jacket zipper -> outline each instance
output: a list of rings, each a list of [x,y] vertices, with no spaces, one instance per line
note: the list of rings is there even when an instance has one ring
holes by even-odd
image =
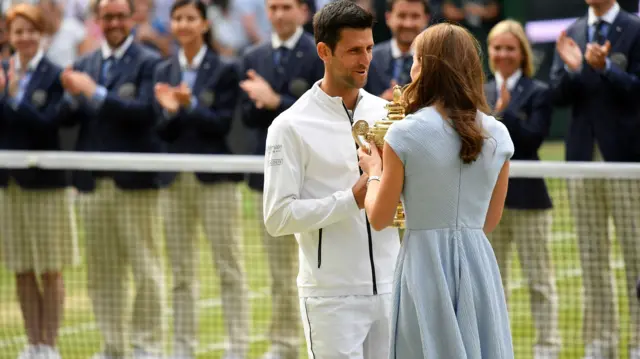
[[[319,230],[319,241],[317,257],[317,267],[320,268],[321,266],[321,257],[322,241],[323,231],[321,227]]]
[[[370,261],[372,277],[373,287],[373,294],[377,296],[377,284],[375,267],[373,251],[372,238],[371,228],[366,211],[365,213],[365,217],[367,229],[369,257]],[[353,118],[350,114],[347,108],[343,103],[343,107],[349,119],[351,126],[353,126]],[[363,173],[362,169],[358,166],[359,170],[361,176]],[[354,142],[355,147],[357,152],[358,146]],[[359,159],[356,153],[357,161]],[[355,106],[353,112],[355,114]],[[357,107],[357,101],[356,104]]]

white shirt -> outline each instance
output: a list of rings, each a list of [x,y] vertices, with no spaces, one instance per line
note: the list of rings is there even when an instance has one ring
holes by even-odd
[[[193,57],[191,65],[188,61],[186,57],[182,48],[179,50],[178,57],[179,62],[181,69],[186,70],[186,69],[193,70],[198,70],[206,54],[207,46],[203,44],[198,53]]]
[[[510,76],[506,80],[506,84],[507,90],[511,92],[515,87],[522,76],[522,70],[518,69]],[[495,75],[496,85],[498,93],[500,93],[502,86],[505,81],[503,77],[500,73],[501,72],[495,72]]]
[[[294,234],[299,244],[299,273],[297,282],[300,296],[325,296],[372,295],[374,286],[369,251],[373,252],[377,293],[391,293],[394,269],[400,243],[397,229],[390,228],[377,232],[371,228],[371,241],[368,234],[365,212],[358,208],[351,188],[360,177],[356,146],[351,133],[350,119],[340,97],[330,97],[320,87],[321,80],[316,83],[289,108],[277,117],[268,129],[266,144],[264,194],[263,198],[264,220],[267,231],[274,237]],[[386,117],[385,101],[360,89],[360,97],[354,111],[354,120],[365,119],[373,125],[374,120]]]
[[[293,50],[297,44],[299,40],[303,34],[303,27],[298,27],[292,36],[291,36],[285,41],[281,40],[279,36],[274,32],[271,36],[271,41],[273,49],[277,49],[283,46],[290,50]]]
[[[596,16],[592,7],[589,7],[588,12],[588,25],[591,26],[595,25],[598,20],[602,20],[609,24],[611,24],[614,22],[620,11],[620,6],[616,1],[613,6],[601,17]]]
[[[26,71],[34,71],[37,67],[44,56],[44,51],[41,49],[39,49],[35,56],[31,59],[27,65]],[[20,58],[18,54],[19,53],[13,54],[14,58],[14,65],[16,72],[21,73],[22,71],[22,65],[20,62]]]
[[[115,60],[120,60],[124,55],[133,42],[134,38],[131,34],[117,49],[112,49],[105,40],[102,44],[101,49],[103,59],[107,59],[111,56],[113,56]]]
[[[409,52],[407,53],[402,53],[402,52],[399,47],[395,38],[392,38],[390,43],[392,58],[395,59],[401,58],[401,57],[409,55],[413,56],[414,52],[413,44],[410,48]]]

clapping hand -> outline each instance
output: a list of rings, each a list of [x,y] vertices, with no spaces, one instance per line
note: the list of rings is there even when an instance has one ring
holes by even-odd
[[[606,65],[606,59],[609,53],[611,46],[610,42],[608,40],[604,45],[600,45],[596,43],[591,43],[587,44],[585,58],[586,61],[593,69],[603,71]]]
[[[9,59],[8,81],[9,85],[8,88],[8,92],[10,97],[15,97],[17,93],[19,88],[19,84],[22,76],[15,68],[14,58]]]
[[[6,77],[5,72],[2,66],[0,66],[0,92],[4,92],[6,88],[7,81]]]
[[[83,95],[87,98],[91,98],[94,94],[97,88],[96,82],[86,73],[77,71],[68,68],[63,71],[61,75],[61,81],[64,88],[72,95]]]
[[[499,113],[505,110],[508,106],[510,102],[511,98],[511,96],[509,90],[508,91],[506,84],[506,80],[502,85],[500,91],[500,96],[497,101],[495,107],[495,113]]]
[[[155,97],[157,101],[163,109],[170,113],[176,113],[180,107],[180,103],[176,94],[176,90],[165,83],[157,83],[154,88]]]
[[[574,71],[578,71],[582,64],[583,60],[583,56],[582,52],[580,48],[573,39],[567,36],[566,31],[562,31],[556,43],[556,48],[558,53],[560,57],[570,70]]]
[[[175,88],[174,89],[174,93],[179,104],[184,107],[189,107],[191,104],[191,99],[192,95],[191,90],[185,83],[181,83],[179,87]]]
[[[274,110],[280,105],[281,99],[279,95],[274,91],[267,81],[254,70],[251,69],[246,72],[247,79],[240,82],[240,87],[250,98],[258,109],[265,109]]]

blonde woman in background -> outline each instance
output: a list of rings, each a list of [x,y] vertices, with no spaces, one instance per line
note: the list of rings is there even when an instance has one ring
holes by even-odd
[[[548,247],[552,232],[552,203],[543,179],[510,178],[504,212],[500,223],[490,237],[498,262],[507,299],[509,295],[509,272],[514,243],[515,244],[530,293],[532,314],[537,336],[534,348],[534,359],[557,359],[560,351],[560,335],[558,327],[558,300],[550,252]],[[493,27],[488,36],[489,66],[495,77],[484,86],[489,105],[493,108],[494,114],[507,127],[515,147],[514,160],[539,160],[538,151],[550,129],[552,110],[549,88],[546,84],[533,79],[534,68],[531,48],[521,24],[512,20],[503,20]]]
[[[23,318],[28,343],[17,359],[60,359],[60,354],[56,348],[56,344],[63,315],[65,292],[62,271],[77,264],[79,258],[75,220],[67,190],[70,184],[65,171],[34,169],[0,171],[0,231],[2,260],[7,269],[15,274],[18,300]],[[42,36],[46,26],[44,16],[38,7],[22,3],[8,9],[6,20],[10,43],[16,53],[7,61],[3,61],[0,71],[0,110],[0,150],[26,150],[57,151],[61,149],[58,133],[65,119],[59,111],[64,92],[60,79],[62,69],[49,60],[40,47]]]

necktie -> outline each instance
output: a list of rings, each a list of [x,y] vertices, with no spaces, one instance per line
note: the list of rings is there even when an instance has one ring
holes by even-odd
[[[604,32],[604,28],[607,24],[607,22],[602,20],[597,20],[599,21],[594,24],[595,29],[593,39],[593,41],[601,45],[605,44],[606,38]]]
[[[410,73],[413,62],[413,57],[409,55],[398,58],[397,60],[399,63],[399,69],[398,73],[397,80],[398,85],[403,86],[411,82]]]
[[[101,72],[100,85],[105,85],[109,80],[110,73],[114,63],[114,59],[113,56],[111,56],[104,60],[103,60]]]
[[[283,46],[280,46],[274,53],[274,61],[276,66],[286,66],[287,61],[288,59],[288,55],[289,49]]]

